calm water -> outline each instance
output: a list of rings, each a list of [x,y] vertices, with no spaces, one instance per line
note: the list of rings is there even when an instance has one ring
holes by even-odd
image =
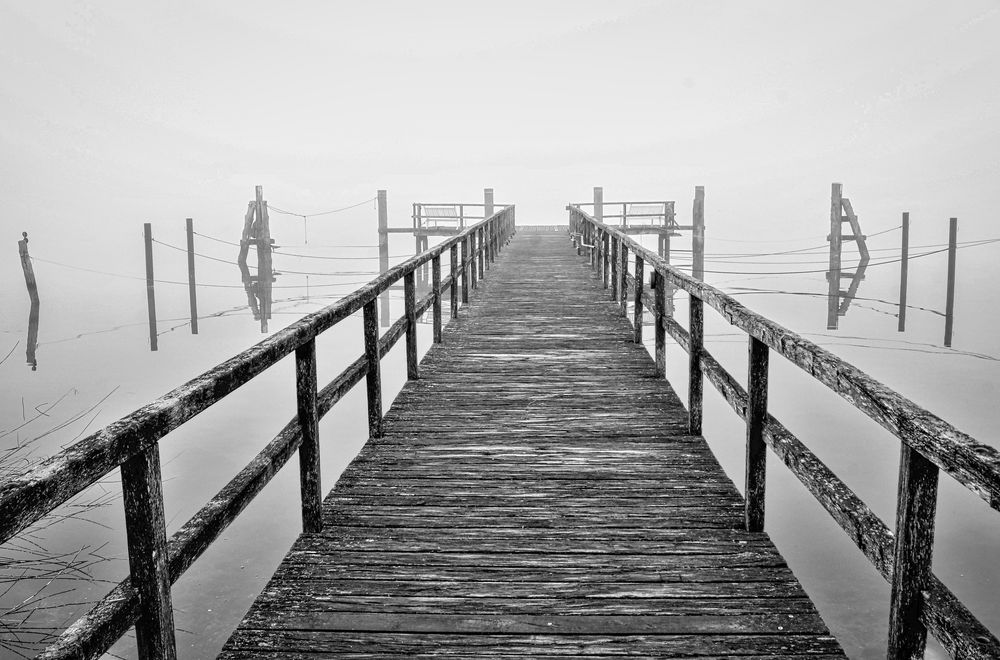
[[[187,324],[187,293],[186,282],[186,255],[163,244],[155,245],[159,351],[149,351],[142,263],[141,226],[100,249],[30,242],[41,298],[36,371],[26,364],[28,301],[17,259],[2,261],[0,356],[13,351],[1,365],[0,431],[3,448],[31,443],[17,458],[45,456],[142,405],[262,338],[234,264],[237,247],[197,236],[200,334],[192,335]],[[898,264],[884,263],[897,256],[898,230],[871,238],[872,263],[838,330],[827,330],[826,283],[822,272],[769,275],[774,271],[825,271],[824,237],[765,242],[726,242],[709,228],[705,279],[739,296],[743,302],[835,352],[982,441],[995,444],[1000,346],[992,318],[979,311],[997,305],[991,283],[999,248],[984,246],[959,250],[959,285],[953,349],[942,348],[944,293],[945,254],[926,256],[911,263],[907,332],[896,332]],[[768,472],[767,529],[851,657],[884,657],[888,586],[810,496],[772,455]],[[294,460],[174,587],[180,654],[191,659],[215,654],[249,606],[299,531],[298,479]],[[253,457],[295,413],[293,364],[288,359],[160,442],[169,534],[176,530]],[[771,361],[770,410],[806,443],[885,520],[893,521],[899,441],[797,369],[775,356]],[[274,234],[285,247],[277,252],[272,332],[367,281],[377,267],[373,212],[363,208],[349,218],[353,231],[333,232],[310,226],[310,245],[302,245],[302,227],[287,223]],[[995,553],[1000,544],[1000,526],[984,502],[942,477],[934,571],[993,631],[1000,630]],[[53,597],[44,604],[98,599],[127,572],[117,473],[86,492],[79,501],[108,500],[105,506],[60,510],[82,514],[43,531],[44,546],[93,558],[93,582],[74,582],[76,593]],[[329,488],[366,439],[364,391],[355,391],[321,422],[324,488]],[[733,480],[741,489],[744,431],[737,418],[710,386],[706,386],[705,435]],[[360,318],[351,318],[319,340],[319,379],[325,383],[362,352]],[[745,373],[746,338],[706,309],[708,349],[736,376]],[[383,375],[387,400],[401,387],[405,371],[399,346],[385,361]],[[685,398],[686,356],[673,346],[668,353],[668,376]],[[56,611],[39,611],[31,620],[39,624],[66,624],[87,607],[72,606]],[[196,229],[223,240],[236,239],[240,221],[196,223]],[[170,245],[183,245],[183,222],[154,225],[154,237]],[[940,244],[947,238],[942,225],[912,231],[911,246]],[[395,235],[390,246],[394,263],[412,252],[412,237]],[[23,582],[3,598],[9,604],[34,592]],[[686,263],[687,238],[675,240],[675,262]],[[114,650],[125,657],[135,653],[128,638]],[[789,251],[793,254],[748,258],[741,254]],[[677,296],[677,318],[687,320],[683,296]],[[421,351],[429,345],[428,325],[419,332]]]

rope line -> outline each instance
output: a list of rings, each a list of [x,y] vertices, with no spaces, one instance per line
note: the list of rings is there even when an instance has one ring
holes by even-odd
[[[375,201],[378,197],[374,197],[351,205],[325,211],[305,214],[282,209],[269,203],[268,210],[283,214],[304,218],[314,217],[333,214],[359,207],[368,203]]]

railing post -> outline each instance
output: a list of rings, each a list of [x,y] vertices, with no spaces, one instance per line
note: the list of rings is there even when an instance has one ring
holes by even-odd
[[[923,602],[922,592],[929,582],[934,537],[938,476],[938,468],[917,451],[902,442],[897,500],[896,528],[892,579],[889,639],[887,657],[891,660],[923,657],[926,641],[927,631],[920,619]]]
[[[407,323],[405,335],[407,372],[408,379],[419,379],[417,345],[417,326],[414,272],[411,270],[404,275],[404,297],[405,315]]]
[[[666,334],[664,326],[664,320],[666,313],[666,285],[665,278],[659,270],[653,270],[653,280],[655,307],[654,317],[655,321],[654,333],[655,349],[655,362],[656,376],[663,379],[666,374],[666,363],[665,340]]]
[[[433,343],[441,343],[442,339],[442,314],[441,291],[441,270],[440,255],[436,255],[432,261],[433,313]]]
[[[634,285],[634,342],[637,344],[642,344],[643,330],[643,314],[644,304],[642,298],[644,287],[644,260],[642,256],[637,253],[636,258]]]
[[[748,404],[746,414],[746,431],[747,437],[745,479],[745,524],[747,531],[754,532],[764,531],[766,468],[766,445],[763,438],[763,430],[767,415],[768,366],[769,350],[766,344],[751,336],[749,340],[748,355]]]
[[[483,269],[480,262],[477,269],[477,257],[478,251],[481,247],[481,236],[478,229],[470,232],[468,239],[470,248],[471,258],[468,267],[468,271],[470,274],[470,281],[471,289],[474,290],[478,288],[478,282],[483,276]]]
[[[158,445],[154,444],[122,464],[120,469],[122,486],[131,581],[139,594],[140,610],[135,626],[139,659],[144,660],[176,658],[176,646],[171,596],[160,462]]]
[[[198,334],[197,290],[196,288],[195,265],[194,240],[193,218],[186,218],[187,253],[189,288],[190,317],[191,321],[190,325],[192,334]]]
[[[304,533],[316,533],[322,531],[322,517],[321,508],[322,500],[320,458],[320,447],[318,429],[316,355],[315,338],[296,348],[296,380],[298,420],[303,437],[299,449],[301,498],[303,529]]]
[[[377,438],[382,436],[382,400],[380,370],[380,357],[378,343],[378,314],[376,301],[372,300],[364,305],[363,312],[365,355],[367,362],[367,372],[366,376],[369,431],[370,437]]]
[[[618,298],[618,294],[620,289],[619,278],[619,241],[617,237],[611,236],[611,261],[610,265],[611,277],[610,285],[611,290],[610,299],[615,302]]]
[[[620,248],[621,256],[621,265],[620,269],[621,277],[621,285],[620,302],[623,315],[627,315],[628,289],[627,275],[629,270],[629,253],[627,245],[622,241]]]
[[[478,234],[478,239],[477,243],[478,247],[479,271],[480,278],[483,278],[485,272],[489,267],[489,262],[486,256],[486,243],[485,228],[481,227],[477,230]]]
[[[602,234],[601,252],[602,254],[602,269],[601,267],[603,289],[609,289],[609,273],[610,267],[609,256],[611,237],[605,230]]]
[[[458,319],[458,285],[459,281],[458,258],[458,244],[453,244],[450,249],[450,258],[451,278],[452,276],[450,297],[451,307],[451,319]]]
[[[462,303],[467,304],[469,300],[469,249],[469,234],[461,241],[461,267],[462,289]]]
[[[702,413],[703,381],[701,364],[704,336],[703,301],[693,294],[689,294],[689,374],[688,395],[689,433],[693,435],[700,435],[702,431]]]

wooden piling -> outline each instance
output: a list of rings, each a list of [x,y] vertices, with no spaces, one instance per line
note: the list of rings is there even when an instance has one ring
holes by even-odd
[[[662,378],[666,377],[666,331],[664,327],[664,323],[666,312],[666,281],[658,269],[653,271],[653,289],[655,305],[654,320],[654,347],[655,369],[657,377]]]
[[[469,300],[469,274],[470,270],[469,263],[469,237],[464,237],[461,243],[461,269],[462,291],[462,304],[468,304]]]
[[[22,240],[18,241],[18,249],[26,286],[30,301],[29,320],[27,337],[26,362],[32,366],[32,370],[37,370],[37,358],[36,354],[40,304],[39,299],[36,280],[28,250],[28,241],[27,232],[22,232]]]
[[[379,265],[379,273],[383,274],[389,269],[389,238],[387,212],[387,190],[377,190],[378,249]],[[388,327],[390,316],[390,296],[388,290],[380,296],[380,317],[383,325]]]
[[[610,290],[611,288],[610,299],[616,302],[620,290],[619,275],[619,240],[612,236],[611,241],[611,254],[610,265],[611,275]]]
[[[644,279],[644,258],[637,253],[636,258],[634,282],[634,319],[633,323],[634,337],[635,344],[641,344],[643,340],[643,313],[644,305],[643,301]]]
[[[404,301],[406,324],[405,340],[406,350],[407,376],[410,380],[419,378],[418,364],[419,360],[417,346],[417,321],[414,271],[409,271],[404,276]]]
[[[908,256],[909,228],[909,212],[903,212],[902,219],[901,255],[900,266],[900,286],[898,315],[898,331],[901,332],[905,331],[905,327],[907,303]]]
[[[689,434],[700,435],[702,431],[703,403],[703,379],[701,363],[704,338],[704,316],[703,301],[693,294],[689,295],[689,352],[688,417]]]
[[[764,527],[766,470],[766,446],[763,436],[763,431],[767,416],[768,367],[769,350],[766,344],[751,336],[748,347],[748,402],[746,414],[746,455],[745,478],[745,527],[748,532],[762,532]]]
[[[955,277],[957,250],[957,217],[950,218],[949,227],[948,264],[947,279],[947,290],[946,299],[944,345],[951,348],[952,340],[955,294]]]
[[[484,217],[487,218],[491,217],[494,213],[494,190],[491,188],[484,188]]]
[[[594,212],[593,216],[597,222],[603,222],[603,187],[594,187],[593,190]]]
[[[323,530],[321,509],[323,496],[321,487],[320,448],[318,428],[316,354],[315,338],[295,350],[296,371],[297,416],[302,438],[299,448],[301,505],[303,533],[317,533]]]
[[[705,222],[704,205],[705,191],[704,186],[696,186],[693,208],[692,255],[693,255],[692,276],[700,281],[704,281]]]
[[[620,270],[621,276],[621,280],[620,303],[623,315],[627,316],[628,292],[628,287],[627,276],[629,269],[629,249],[623,242],[620,246],[621,260]]]
[[[838,319],[840,292],[840,276],[841,266],[843,207],[842,183],[832,183],[831,192],[829,247],[829,269],[827,274],[828,284],[828,329],[837,329]]]
[[[198,334],[197,292],[196,287],[195,264],[193,218],[186,218],[186,224],[187,252],[190,313],[191,334]]]
[[[458,319],[458,286],[460,275],[458,267],[458,245],[453,245],[450,249],[450,266],[451,278],[450,293],[451,319]]]
[[[442,343],[442,317],[441,286],[441,266],[440,255],[436,255],[432,261],[432,278],[433,300],[432,307],[433,329],[433,343]]]
[[[152,243],[151,223],[144,223],[145,264],[146,268],[146,279],[147,301],[150,347],[151,351],[158,351],[157,336],[157,327],[155,301]]]

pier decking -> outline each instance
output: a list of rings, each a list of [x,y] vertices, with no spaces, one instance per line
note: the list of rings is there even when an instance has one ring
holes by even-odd
[[[370,440],[323,503],[323,532],[302,534],[224,649],[221,658],[382,657],[399,655],[465,657],[514,656],[605,657],[624,655],[667,657],[843,657],[843,653],[766,533],[744,532],[743,500],[701,437],[687,434],[687,413],[642,346],[633,342],[632,327],[564,235],[520,232],[500,255],[466,307],[420,364],[420,379],[408,382],[385,416],[385,437]]]

